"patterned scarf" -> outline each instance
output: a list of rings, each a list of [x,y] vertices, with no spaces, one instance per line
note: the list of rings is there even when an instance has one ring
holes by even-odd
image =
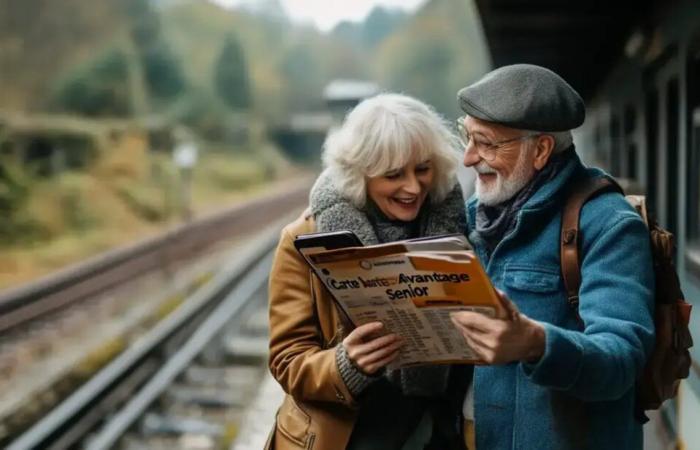
[[[490,206],[479,203],[477,207],[476,218],[476,231],[484,242],[489,256],[503,238],[514,229],[517,222],[518,212],[539,188],[549,181],[553,179],[574,155],[575,151],[573,145],[560,153],[551,156],[549,163],[540,171],[517,193],[509,199],[499,204]]]

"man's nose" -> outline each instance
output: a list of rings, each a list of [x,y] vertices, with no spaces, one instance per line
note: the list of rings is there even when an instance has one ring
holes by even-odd
[[[464,149],[464,153],[463,162],[464,166],[470,167],[479,163],[481,159],[479,154],[474,145],[473,141],[470,141]]]

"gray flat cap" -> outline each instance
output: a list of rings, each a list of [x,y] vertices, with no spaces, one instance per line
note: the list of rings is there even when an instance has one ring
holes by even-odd
[[[502,67],[492,71],[476,82],[460,90],[458,96],[460,106],[466,114],[479,119],[504,125],[513,128],[537,131],[549,131],[553,132],[571,130],[581,125],[585,118],[585,108],[582,98],[565,80],[551,70],[539,66],[527,64],[516,64]]]

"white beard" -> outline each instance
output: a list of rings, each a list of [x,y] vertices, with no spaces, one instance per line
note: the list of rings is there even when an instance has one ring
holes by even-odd
[[[516,194],[531,180],[535,173],[535,171],[528,157],[531,149],[523,149],[520,154],[513,172],[506,178],[488,165],[486,161],[482,161],[473,167],[477,173],[492,173],[496,175],[495,185],[491,183],[488,187],[477,177],[475,183],[475,193],[480,203],[489,206],[500,204],[510,199]]]

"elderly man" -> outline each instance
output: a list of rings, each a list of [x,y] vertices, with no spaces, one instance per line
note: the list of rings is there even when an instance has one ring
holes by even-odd
[[[492,319],[476,313],[460,312],[451,317],[468,342],[490,365],[477,366],[463,405],[468,434],[475,429],[476,449],[642,449],[642,427],[634,418],[634,386],[653,344],[653,275],[648,234],[642,220],[619,193],[606,193],[589,200],[581,210],[581,278],[578,312],[569,305],[561,274],[560,257],[561,212],[569,191],[584,179],[607,176],[602,170],[584,167],[575,151],[570,130],[583,124],[585,113],[583,101],[573,88],[554,72],[538,66],[521,64],[499,68],[459,92],[458,97],[466,116],[459,121],[465,150],[464,164],[477,172],[476,193],[467,203],[470,241],[510,311],[508,319]]]

